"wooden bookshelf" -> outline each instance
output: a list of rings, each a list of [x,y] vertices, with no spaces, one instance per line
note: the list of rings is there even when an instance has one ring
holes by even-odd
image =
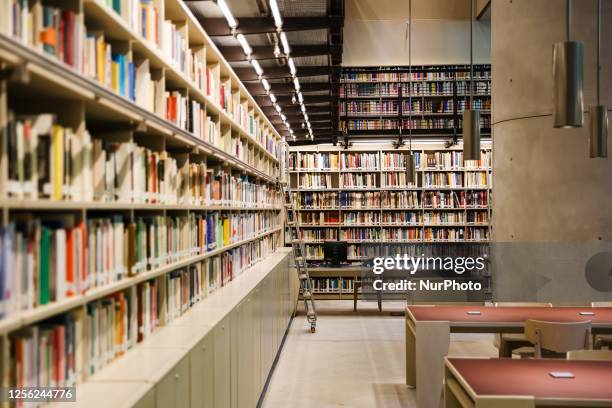
[[[483,135],[490,134],[491,122],[491,65],[476,65],[473,81],[469,78],[469,66],[461,65],[448,65],[444,66],[413,66],[410,74],[407,66],[389,67],[344,67],[341,74],[339,114],[341,129],[346,130],[348,135],[375,135],[396,134],[400,124],[406,135],[411,127],[413,135],[441,135],[462,133],[462,113],[469,101],[469,88],[472,81],[474,85],[474,97],[473,106],[481,110],[481,126]],[[409,114],[412,110],[412,123],[409,123]],[[412,97],[412,106],[408,106]]]
[[[6,1],[0,12],[0,208],[2,212],[2,289],[0,296],[0,381],[3,386],[45,386],[49,384],[15,384],[15,347],[23,347],[51,330],[70,331],[71,350],[83,350],[65,376],[56,383],[68,386],[87,384],[94,372],[99,375],[112,360],[126,358],[135,347],[209,297],[222,299],[226,285],[275,253],[281,244],[282,204],[277,185],[281,137],[183,1],[165,0],[111,2],[102,0],[31,1],[28,10],[19,9],[22,2]],[[86,328],[101,313],[129,323],[105,327],[114,334],[108,358],[91,369],[92,358],[82,345],[93,339]],[[66,38],[61,38],[57,27],[21,27],[12,21],[12,13],[31,23],[45,12],[62,21]],[[140,13],[147,13],[156,28],[143,27]],[[58,41],[46,43],[39,34],[54,31]],[[112,9],[133,4],[139,12],[131,16],[126,9]],[[52,246],[43,250],[42,243],[47,232]]]
[[[319,262],[323,260],[322,243],[326,240],[340,240],[349,242],[349,261],[357,261],[383,255],[386,247],[393,245],[414,249],[422,246],[473,247],[486,252],[490,241],[491,223],[491,149],[489,143],[484,143],[481,161],[464,163],[460,146],[446,148],[440,143],[421,144],[413,142],[413,152],[417,166],[417,184],[406,184],[403,155],[407,153],[407,147],[399,148],[362,145],[346,149],[330,146],[313,146],[291,147],[289,165],[291,187],[296,197],[298,218],[305,241],[308,262]],[[341,295],[339,288],[348,285],[339,277],[332,274],[317,281],[324,296]],[[330,187],[302,188],[304,180],[321,175],[326,175]],[[352,186],[347,190],[344,176],[366,174],[374,176],[365,180],[347,179],[353,184],[374,184],[362,187]],[[348,157],[361,160],[346,161]],[[322,167],[317,171],[312,170],[317,166]]]

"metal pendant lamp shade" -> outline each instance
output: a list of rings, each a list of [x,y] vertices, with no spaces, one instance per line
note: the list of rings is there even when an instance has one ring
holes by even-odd
[[[480,160],[480,111],[478,110],[469,109],[464,111],[463,116],[463,160]]]
[[[574,128],[583,126],[583,43],[572,41],[556,42],[553,47],[553,78],[554,100],[554,128]]]
[[[589,108],[590,124],[590,158],[604,158],[608,157],[607,150],[608,122],[607,106],[603,105],[594,105]]]
[[[466,107],[463,113],[463,160],[480,160],[480,111],[473,108],[474,73],[473,58],[473,33],[474,5],[474,1],[470,0],[470,76],[469,80],[470,90],[470,96]]]
[[[601,0],[597,0],[597,35],[596,48],[597,52],[596,57],[596,87],[597,104],[589,107],[590,129],[590,158],[604,158],[608,157],[607,153],[608,119],[607,106],[601,104],[601,95],[600,80],[601,66],[600,62],[601,46]]]
[[[414,156],[411,150],[410,152],[405,155],[405,161],[406,173],[407,183],[414,184],[416,179],[416,173]]]

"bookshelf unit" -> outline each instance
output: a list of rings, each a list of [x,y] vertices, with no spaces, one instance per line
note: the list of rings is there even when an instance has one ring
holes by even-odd
[[[50,386],[33,382],[31,370],[18,380],[14,373],[29,369],[16,357],[42,346],[70,362],[52,382],[62,386],[86,385],[138,348],[140,344],[207,301],[222,302],[237,277],[258,270],[258,279],[267,279],[267,272],[257,268],[281,246],[282,203],[277,186],[281,137],[182,0],[32,0],[28,2],[7,0],[0,11],[0,207],[2,211],[0,295],[0,380],[3,386]],[[279,286],[289,278],[279,272],[275,278]],[[68,346],[55,350],[51,337]],[[287,254],[266,265],[271,271]],[[100,349],[85,350],[96,338]],[[105,333],[107,343],[99,339],[97,333]]]
[[[461,65],[448,65],[444,66],[412,66],[412,79],[406,66],[396,67],[344,67],[341,74],[339,113],[341,130],[346,130],[348,135],[396,135],[401,123],[405,135],[411,127],[413,135],[445,135],[462,133],[462,114],[469,101],[470,73],[469,66]],[[490,135],[491,121],[491,65],[476,65],[474,77],[474,97],[473,106],[481,110],[481,127],[483,135]],[[412,111],[412,124],[409,119],[409,111]],[[412,95],[412,108],[408,98]]]
[[[354,262],[378,256],[418,252],[468,250],[481,254],[487,252],[491,233],[491,150],[489,142],[484,144],[480,161],[471,161],[464,165],[461,147],[445,148],[441,142],[428,144],[412,143],[417,169],[416,184],[407,184],[403,155],[407,153],[407,148],[396,149],[363,145],[346,149],[330,146],[306,146],[290,148],[289,169],[291,187],[296,196],[297,214],[306,247],[308,262],[320,262],[323,258],[323,242],[330,240],[348,241],[348,260]],[[352,293],[352,279],[342,276],[313,277],[317,294],[326,297],[342,297]]]

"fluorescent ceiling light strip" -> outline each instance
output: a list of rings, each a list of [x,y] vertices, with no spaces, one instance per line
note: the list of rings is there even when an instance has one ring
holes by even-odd
[[[282,27],[283,23],[278,4],[276,0],[270,0],[269,5],[270,3],[270,8],[273,16],[274,22],[276,27],[280,29]]]
[[[298,99],[300,103],[301,104],[302,104],[304,99],[302,93],[300,92],[298,92]]]
[[[296,73],[296,69],[293,58],[289,58],[288,61],[288,63],[291,75],[295,75]]]
[[[274,106],[277,112],[280,113],[281,113],[282,109],[280,106],[281,105],[275,104]]]
[[[266,80],[268,79],[263,78],[261,81],[261,82],[263,86],[266,91],[270,91],[270,85],[268,81]]]
[[[263,74],[263,70],[258,62],[258,61],[253,59],[252,61],[251,59],[251,63],[258,76],[260,76]]]
[[[273,104],[275,104],[277,100],[276,96],[272,93],[271,94],[270,92],[269,97]]]
[[[233,29],[237,27],[237,25],[238,25],[236,20],[233,16],[225,0],[217,0],[217,4],[221,10],[228,23],[229,27]]]
[[[300,85],[299,81],[297,77],[295,77],[293,81],[295,89],[297,90],[295,91],[299,91],[300,89]]]
[[[291,54],[290,53],[291,48],[290,48],[287,37],[285,32],[281,32],[280,35],[281,43],[283,47],[283,52],[287,55]]]
[[[240,44],[244,52],[247,56],[251,55],[253,51],[252,47],[248,44],[248,42],[246,38],[243,34],[238,34],[236,37]]]

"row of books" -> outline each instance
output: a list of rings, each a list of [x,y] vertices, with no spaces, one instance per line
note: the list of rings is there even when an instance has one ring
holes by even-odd
[[[339,199],[338,204],[340,207],[361,208],[378,207],[380,204],[380,192],[346,192],[342,191],[339,195]]]
[[[338,205],[338,192],[297,192],[295,198],[296,196],[296,206],[299,208],[336,208]]]
[[[448,192],[440,191],[423,191],[422,202],[424,207],[429,208],[454,208],[487,207],[489,200],[489,193],[486,191],[469,191],[465,192],[461,191],[452,191]]]
[[[465,237],[467,240],[482,241],[488,241],[490,238],[489,234],[489,230],[488,228],[480,227],[470,227],[466,228],[466,233]]]
[[[380,224],[381,218],[381,213],[372,211],[359,211],[355,212],[342,212],[342,224],[345,225],[357,224],[362,225],[376,225]]]
[[[301,230],[301,235],[303,240],[308,241],[337,240],[338,234],[338,230],[334,228],[321,228],[317,229],[305,229]]]
[[[9,385],[17,388],[36,387],[72,387],[99,371],[110,362],[148,337],[159,328],[176,319],[242,271],[275,250],[275,237],[268,237],[205,260],[126,289],[101,299],[88,303],[85,309],[78,309],[31,326],[8,337],[11,360],[5,362],[8,374],[6,380]]]
[[[356,169],[361,170],[377,170],[379,167],[379,153],[342,153],[340,159],[341,169],[344,170]]]
[[[423,186],[428,187],[463,187],[463,173],[459,172],[425,172],[423,175]]]
[[[314,212],[305,212],[299,213],[300,223],[302,225],[313,225],[338,224],[340,221],[340,217],[338,212],[323,211],[318,213]]]
[[[421,212],[397,211],[391,212],[382,212],[382,224],[421,224],[423,221],[423,216]]]
[[[398,101],[388,100],[386,101],[351,101],[339,104],[339,114],[344,115],[344,114],[355,115],[365,115],[388,114],[398,114]]]
[[[430,212],[426,211],[423,215],[423,222],[427,224],[437,224],[441,225],[450,224],[464,224],[466,219],[465,214],[466,213],[454,211],[448,212]]]
[[[377,174],[373,173],[345,173],[341,175],[340,183],[342,188],[353,188],[374,187],[378,187],[377,180]]]
[[[314,169],[318,170],[331,169],[338,169],[338,154],[322,153],[300,153],[299,160],[299,168],[304,169]],[[296,165],[298,164],[297,159],[297,154],[293,152],[290,156],[290,169],[297,169]]]
[[[341,76],[341,82],[375,82],[394,81],[443,80],[466,79],[470,78],[470,72],[457,71],[453,68],[449,67],[437,67],[433,70],[419,71],[410,73],[406,72],[406,68],[402,67],[403,72],[396,69],[382,70],[372,72],[362,71],[352,71],[349,69],[344,71]],[[473,79],[491,79],[491,73],[489,69],[475,69]]]
[[[181,153],[171,158],[166,151],[154,151],[130,141],[120,142],[130,137],[123,134],[103,134],[98,138],[93,138],[88,131],[75,132],[70,128],[59,125],[54,114],[16,116],[10,114],[7,128],[7,146],[8,160],[16,165],[9,167],[7,186],[8,195],[15,198],[60,200],[178,204],[261,204],[278,202],[275,191],[265,184],[257,184],[246,176],[233,176],[216,167],[208,168],[204,159],[197,163],[189,163],[187,155]]]
[[[445,152],[425,152],[425,164],[426,168],[431,169],[461,169],[464,164],[462,151],[449,151]]]
[[[359,241],[363,240],[368,241],[376,241],[380,239],[381,235],[381,228],[347,228],[340,230],[340,240],[345,241]]]
[[[481,224],[488,224],[489,222],[489,215],[487,211],[475,211],[471,212],[467,212],[466,216],[466,220],[468,223]]]
[[[204,140],[208,140],[207,133],[214,131],[203,104],[177,92],[167,89],[162,71],[152,69],[148,60],[132,51],[129,43],[110,41],[111,35],[99,30],[86,30],[83,13],[69,4],[60,7],[49,5],[41,0],[6,0],[2,6],[2,31],[27,46],[53,56],[72,67],[79,73],[150,111],[173,122],[178,126]],[[278,146],[272,136],[255,119],[254,112],[241,104],[230,104],[228,97],[232,84],[220,84],[218,63],[207,66],[205,46],[190,48],[186,28],[169,20],[162,20],[160,9],[164,3],[157,0],[108,0],[109,6],[127,22],[132,29],[160,50],[167,61],[233,117],[245,131],[257,139],[268,152],[278,158]]]
[[[382,170],[405,170],[406,162],[406,156],[410,153],[382,153]],[[415,168],[420,168],[421,164],[421,152],[412,152]]]
[[[205,215],[137,217],[134,221],[125,220],[120,216],[80,220],[74,215],[62,214],[41,219],[25,216],[20,220],[12,222],[0,232],[2,253],[0,282],[3,289],[0,293],[0,317],[18,310],[26,310],[86,293],[90,290],[111,284],[145,271],[155,269],[247,239],[252,238],[278,225],[277,215],[271,212],[225,213],[213,212]]]
[[[341,98],[352,97],[399,97],[399,83],[354,83],[352,84],[344,84],[340,85],[339,95]]]
[[[299,174],[299,188],[332,188],[332,178],[330,174]]]
[[[482,172],[466,172],[465,178],[466,186],[484,187],[488,185],[488,175],[486,172]]]
[[[413,182],[408,182],[407,175],[405,172],[386,172],[381,174],[381,187],[391,187],[395,188],[404,187],[413,187],[417,185]]]
[[[387,243],[383,245],[377,244],[348,244],[347,249],[348,258],[353,260],[366,259],[370,259],[376,257],[386,257],[405,254],[418,257],[423,255],[437,257],[455,257],[460,256],[462,257],[471,256],[475,258],[485,256],[488,254],[486,245],[478,243],[472,243],[468,245],[462,245],[459,247],[434,244],[432,240],[431,243],[413,243],[402,245],[401,243],[391,244]]]
[[[316,293],[336,293],[340,292],[345,293],[353,293],[354,289],[353,282],[353,278],[312,278],[313,291]]]
[[[413,96],[450,95],[456,94],[463,95],[468,95],[470,91],[470,82],[464,81],[449,81],[445,82],[424,82],[402,83],[402,96],[407,98],[410,94]],[[473,93],[477,95],[491,95],[491,81],[488,79],[474,81]]]

